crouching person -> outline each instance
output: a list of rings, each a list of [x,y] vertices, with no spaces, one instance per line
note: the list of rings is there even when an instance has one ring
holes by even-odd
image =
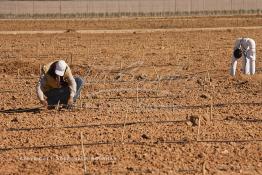
[[[59,60],[59,61],[52,62],[42,67],[41,71],[41,75],[38,83],[36,87],[37,94],[38,98],[43,105],[51,107],[58,104],[58,103],[69,107],[72,107],[73,104],[80,95],[80,92],[83,86],[84,82],[80,77],[78,77],[74,78],[71,71],[69,66],[63,60]]]
[[[235,41],[235,45],[233,50],[232,61],[230,70],[230,74],[233,76],[237,75],[236,74],[237,63],[238,59],[243,58],[243,66],[242,71],[244,74],[251,75],[249,74],[253,75],[255,74],[255,70],[256,52],[256,45],[254,40],[250,38],[239,38]]]

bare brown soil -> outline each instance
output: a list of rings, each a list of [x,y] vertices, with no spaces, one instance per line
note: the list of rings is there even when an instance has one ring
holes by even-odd
[[[81,131],[83,135],[84,150],[86,158],[87,171],[91,174],[249,174],[262,174],[262,63],[260,54],[262,50],[262,29],[240,29],[217,31],[193,31],[181,32],[169,31],[138,33],[128,33],[86,34],[76,33],[72,30],[89,29],[141,29],[170,28],[206,27],[243,26],[242,20],[254,27],[260,25],[262,19],[254,17],[200,18],[162,19],[158,18],[120,19],[77,21],[0,21],[0,30],[50,30],[73,29],[61,34],[41,34],[1,35],[0,40],[0,129],[0,174],[84,174],[81,141]],[[56,59],[66,59],[71,66],[74,74],[85,78],[86,83],[82,93],[82,99],[77,101],[77,108],[71,111],[65,110],[48,110],[40,106],[35,93],[35,86],[38,79],[40,65]],[[237,76],[233,78],[229,75],[232,47],[235,39],[242,36],[253,38],[257,43],[257,72],[253,77],[240,74],[241,63],[239,63]]]
[[[0,20],[0,31],[39,30],[72,30],[103,29],[113,30],[118,29],[155,29],[186,28],[191,28],[214,27],[235,27],[258,26],[262,25],[262,15],[248,15],[246,16],[215,16],[211,17],[207,16],[199,17],[191,17],[159,18],[113,18],[87,19],[55,20],[21,20],[15,20],[15,19],[10,22],[10,20]]]

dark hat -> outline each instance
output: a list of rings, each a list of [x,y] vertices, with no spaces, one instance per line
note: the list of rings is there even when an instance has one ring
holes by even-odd
[[[237,50],[236,48],[233,54],[236,59],[238,59],[242,57],[242,50],[238,48]]]

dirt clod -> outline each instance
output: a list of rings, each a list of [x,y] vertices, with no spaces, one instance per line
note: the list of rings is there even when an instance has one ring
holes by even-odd
[[[134,171],[134,168],[132,167],[127,167],[126,169],[129,171]]]
[[[206,94],[201,94],[200,97],[206,99],[210,99],[210,95]]]
[[[143,134],[140,136],[144,139],[150,139],[150,138],[147,134]]]
[[[199,118],[198,116],[192,115],[188,117],[189,122],[188,120],[187,123],[189,125],[195,126],[198,126]]]
[[[15,118],[10,121],[12,122],[18,122],[18,120],[15,116]]]
[[[18,98],[16,96],[11,96],[13,97],[10,99],[15,100]]]

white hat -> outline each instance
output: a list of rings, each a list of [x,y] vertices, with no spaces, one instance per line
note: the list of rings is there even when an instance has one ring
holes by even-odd
[[[55,74],[56,74],[60,76],[64,76],[64,75],[67,65],[64,60],[60,60],[56,63]]]

